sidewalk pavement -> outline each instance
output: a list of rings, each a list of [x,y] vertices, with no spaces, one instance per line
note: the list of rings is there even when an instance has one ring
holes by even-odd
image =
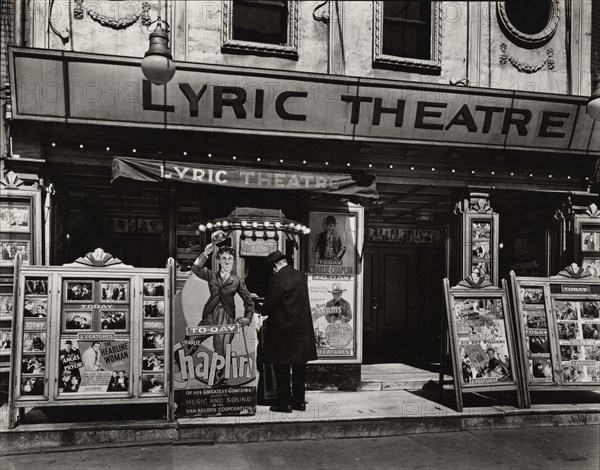
[[[500,396],[496,395],[464,394],[464,412],[458,412],[453,409],[453,390],[445,390],[444,400],[440,400],[438,390],[423,390],[417,391],[398,390],[392,391],[344,392],[307,392],[307,411],[288,414],[271,412],[267,406],[258,406],[256,416],[221,417],[178,419],[173,424],[149,415],[147,419],[132,419],[140,415],[127,416],[110,413],[110,407],[98,407],[100,415],[111,421],[86,421],[85,409],[74,407],[66,409],[45,409],[46,414],[39,412],[28,412],[35,420],[11,430],[7,429],[7,408],[3,406],[0,427],[0,455],[25,452],[29,453],[56,448],[114,446],[203,442],[241,442],[391,436],[419,433],[534,426],[554,426],[600,424],[600,392],[539,392],[533,395],[531,409],[518,409],[515,405],[498,402],[498,398],[517,400],[508,394]],[[47,415],[51,415],[52,422],[48,421]]]

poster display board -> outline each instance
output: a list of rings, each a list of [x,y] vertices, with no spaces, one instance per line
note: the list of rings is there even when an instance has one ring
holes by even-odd
[[[363,245],[359,237],[362,233],[362,211],[350,208],[347,212],[333,211],[310,211],[309,216],[309,227],[311,231],[308,238],[308,284],[317,353],[319,361],[354,362],[360,361],[360,350],[359,345],[362,316],[360,310],[362,303],[359,299],[359,290],[358,248]]]
[[[5,175],[0,185],[1,189],[0,200],[0,372],[8,372],[10,368],[10,361],[12,337],[12,321],[15,316],[13,287],[14,273],[14,265],[17,254],[21,254],[22,264],[42,264],[41,190],[28,188],[18,179],[14,173]]]
[[[170,336],[171,315],[170,294],[175,271],[174,262],[171,258],[166,269],[135,268],[124,264],[98,248],[70,265],[56,266],[21,266],[19,257],[17,276],[17,313],[13,333],[16,358],[14,362],[15,370],[11,381],[10,410],[27,406],[100,405],[115,403],[165,403],[169,407],[167,415],[171,420],[170,396],[167,384],[170,371],[170,350],[165,348]],[[12,425],[15,413],[11,411]]]
[[[517,391],[519,407],[523,406],[519,375],[519,362],[513,338],[513,328],[506,291],[492,286],[489,281],[471,276],[451,289],[448,278],[443,280],[444,285],[455,393],[458,411],[462,411],[462,393],[473,392]]]
[[[206,322],[207,314],[215,308],[207,280],[202,279],[194,274],[190,274],[183,287],[175,296],[174,305],[174,326],[173,345],[174,365],[173,376],[174,398],[176,406],[175,415],[179,418],[202,417],[214,415],[252,415],[256,413],[257,389],[256,359],[257,337],[256,326],[253,318],[249,326],[242,326],[234,319],[245,316],[243,301],[236,293],[236,289],[229,291],[235,303],[235,318],[229,318],[225,315],[218,321]],[[236,282],[229,278],[227,282]]]
[[[559,389],[600,388],[600,280],[589,274],[589,270],[580,268],[575,265],[568,268],[556,276],[545,278],[517,277],[514,272],[510,273],[511,288],[514,308],[518,322],[518,332],[522,347],[522,358],[527,391]]]

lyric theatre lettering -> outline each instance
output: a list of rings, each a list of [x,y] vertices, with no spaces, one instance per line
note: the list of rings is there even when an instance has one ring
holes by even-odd
[[[409,127],[420,129],[446,131],[454,127],[463,128],[470,133],[488,134],[500,125],[501,135],[507,135],[513,127],[520,137],[534,134],[538,137],[543,137],[563,139],[566,135],[568,122],[572,113],[565,112],[508,107],[464,104],[454,115],[443,117],[443,111],[450,107],[450,102],[434,101],[417,101],[415,106],[407,106],[407,99],[397,99],[392,103],[385,103],[383,98],[363,95],[349,95],[341,94],[340,101],[351,105],[350,124],[359,124],[365,114],[360,112],[366,108],[372,126],[379,126],[384,115],[390,115],[396,128]],[[205,84],[195,90],[189,83],[179,83],[178,88],[187,101],[189,116],[193,118],[205,114],[210,114],[215,119],[224,119],[224,109],[229,107],[238,121],[253,118],[262,119],[267,103],[264,90],[260,88],[254,90],[253,96],[249,97],[246,89],[238,86],[217,86]],[[274,103],[275,112],[281,120],[292,121],[307,121],[309,114],[289,111],[288,104],[303,104],[294,108],[309,109],[306,102],[309,96],[308,91],[283,91],[275,96]],[[151,83],[143,79],[143,109],[171,113],[180,112],[174,105],[153,103]],[[203,97],[212,94],[212,100],[207,109],[201,107],[200,103]],[[534,113],[539,111],[542,115],[535,129],[531,123],[538,122]]]

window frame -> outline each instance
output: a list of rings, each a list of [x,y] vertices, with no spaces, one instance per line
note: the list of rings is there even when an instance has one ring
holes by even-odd
[[[223,28],[222,33],[222,52],[237,51],[245,51],[249,53],[264,53],[297,58],[298,54],[298,0],[288,0],[288,15],[287,44],[281,45],[233,39],[233,0],[222,0],[222,7]]]
[[[395,56],[383,53],[383,47],[384,11],[383,0],[378,0],[373,2],[374,13],[373,44],[373,61],[374,65],[381,64],[415,69],[420,69],[434,73],[441,72],[441,2],[437,1],[431,2],[431,30],[430,53],[430,59],[420,59],[407,57]]]

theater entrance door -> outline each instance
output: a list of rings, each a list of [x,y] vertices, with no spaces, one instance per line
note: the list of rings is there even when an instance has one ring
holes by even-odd
[[[400,362],[415,365],[421,365],[435,361],[439,353],[439,334],[441,318],[443,311],[442,281],[445,269],[443,245],[430,245],[383,246],[379,245],[366,246],[364,255],[363,338],[363,364]]]

